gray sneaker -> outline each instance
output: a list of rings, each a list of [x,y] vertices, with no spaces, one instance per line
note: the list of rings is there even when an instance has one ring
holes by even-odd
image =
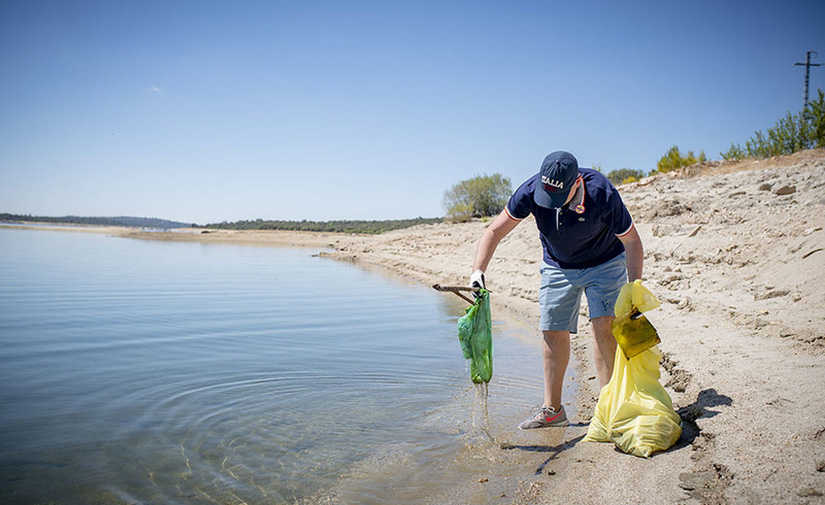
[[[569,423],[563,405],[558,413],[551,407],[541,407],[536,415],[526,420],[517,427],[522,430],[550,427],[561,427],[568,426]]]

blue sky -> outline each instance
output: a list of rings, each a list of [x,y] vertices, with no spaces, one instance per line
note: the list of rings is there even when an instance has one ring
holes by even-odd
[[[46,215],[136,215],[200,223],[244,219],[386,219],[441,216],[443,192],[462,179],[500,172],[516,185],[537,171],[545,154],[561,148],[573,152],[583,166],[599,165],[604,172],[625,167],[649,171],[671,146],[705,153],[711,158],[802,106],[804,69],[796,66],[810,49],[820,53],[816,63],[825,63],[825,1],[564,2],[420,1],[71,1],[6,1],[0,7],[0,212]],[[825,86],[825,66],[811,69],[811,94]]]

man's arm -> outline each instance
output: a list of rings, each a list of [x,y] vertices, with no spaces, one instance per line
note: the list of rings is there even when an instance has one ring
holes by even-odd
[[[476,270],[486,271],[495,250],[500,240],[516,227],[521,222],[510,217],[505,209],[496,218],[485,230],[481,238],[478,243],[473,268],[474,273]]]
[[[642,242],[634,225],[631,227],[630,231],[623,235],[618,237],[624,245],[626,252],[626,257],[628,278],[628,282],[632,282],[637,279],[641,279],[642,277],[644,255]]]

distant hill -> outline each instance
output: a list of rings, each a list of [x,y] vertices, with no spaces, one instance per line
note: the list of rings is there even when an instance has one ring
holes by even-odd
[[[26,222],[60,224],[94,225],[101,226],[117,226],[143,228],[166,229],[172,229],[194,226],[190,223],[184,223],[154,218],[122,216],[112,217],[93,217],[71,216],[54,217],[44,216],[18,215],[14,214],[0,213],[0,222]]]

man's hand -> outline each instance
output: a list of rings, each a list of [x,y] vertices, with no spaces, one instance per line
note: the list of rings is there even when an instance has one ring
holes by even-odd
[[[479,288],[486,289],[484,273],[482,270],[476,270],[471,276],[469,286],[472,288]],[[473,296],[478,296],[476,291]]]

